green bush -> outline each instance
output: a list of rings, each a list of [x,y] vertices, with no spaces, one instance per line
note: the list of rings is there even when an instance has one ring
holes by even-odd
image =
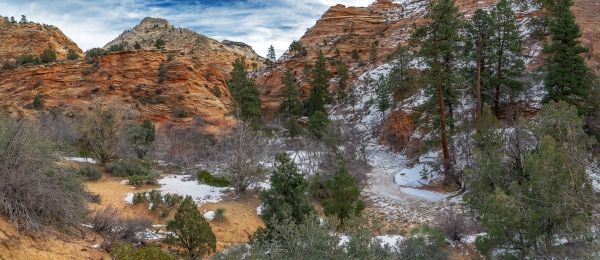
[[[39,61],[40,60],[36,57],[32,55],[28,54],[24,54],[16,57],[16,64],[19,65],[29,64],[34,63],[38,63]]]
[[[217,221],[222,222],[225,220],[225,214],[226,210],[223,208],[217,208],[215,212],[215,217],[213,218]]]
[[[38,94],[34,96],[33,102],[32,104],[35,109],[41,109],[43,105],[42,102],[41,96],[42,95]]]
[[[106,167],[109,173],[114,176],[118,177],[141,176],[146,176],[151,175],[153,171],[150,168],[147,164],[141,161],[137,160],[118,160],[120,161],[115,161],[107,164]]]
[[[132,200],[132,203],[135,205],[147,202],[147,192],[137,192],[139,193],[134,193]]]
[[[91,181],[95,181],[99,180],[102,176],[100,172],[98,171],[96,167],[92,166],[86,166],[84,167],[79,169],[77,173],[79,175],[83,177],[84,177],[85,180]]]
[[[97,58],[103,56],[107,54],[107,51],[101,48],[92,48],[86,52],[86,57],[91,58]]]
[[[197,175],[197,179],[199,183],[217,187],[226,187],[230,185],[230,183],[226,178],[212,175],[211,173],[206,170],[200,170]]]
[[[72,49],[70,49],[67,51],[67,55],[66,58],[69,60],[75,60],[79,59],[79,55]]]
[[[128,244],[120,244],[116,245],[111,248],[110,253],[113,259],[126,260],[139,260],[143,259],[164,260],[170,260],[176,258],[163,251],[160,247],[153,245],[140,247],[138,248],[131,244],[127,243]]]
[[[144,185],[157,185],[158,183],[157,179],[159,175],[155,174],[150,174],[152,175],[144,176],[139,175],[129,176],[128,179],[128,184],[136,187],[140,187]]]
[[[45,49],[41,55],[40,54],[40,59],[42,63],[47,63],[56,61],[57,57],[56,53],[51,49]]]
[[[111,45],[109,48],[108,52],[114,52],[123,51],[124,49],[124,45],[122,44],[114,44],[116,45]]]

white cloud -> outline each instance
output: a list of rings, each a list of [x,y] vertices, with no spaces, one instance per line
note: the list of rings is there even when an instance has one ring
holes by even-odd
[[[281,0],[273,1],[249,0],[226,4],[208,4],[209,0],[201,0],[193,4],[184,4],[178,3],[165,6],[165,1],[117,0],[85,1],[70,0],[58,1],[33,1],[0,2],[0,15],[20,17],[24,13],[31,21],[56,25],[69,37],[85,50],[103,45],[115,38],[124,30],[134,26],[146,16],[166,18],[175,26],[189,28],[199,33],[221,40],[226,39],[244,42],[251,45],[260,55],[265,55],[270,44],[274,45],[278,55],[282,54],[292,41],[301,37],[329,7],[339,3],[349,6],[366,6],[374,0]]]

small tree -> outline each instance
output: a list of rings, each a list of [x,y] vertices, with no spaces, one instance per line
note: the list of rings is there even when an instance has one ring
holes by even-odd
[[[155,48],[159,50],[163,50],[165,46],[166,43],[165,40],[158,38],[160,39],[156,39],[155,44],[154,43]]]
[[[34,96],[33,102],[32,104],[35,109],[41,109],[43,107],[41,95],[39,94],[38,94]]]
[[[48,48],[46,49],[45,49],[40,57],[41,62],[46,63],[52,62],[56,61],[57,57],[56,53],[52,50],[53,49]]]
[[[342,61],[340,61],[338,65],[336,70],[338,79],[337,94],[338,100],[342,101],[346,98],[347,94],[347,82],[349,78],[348,69],[347,65]]]
[[[10,23],[14,23],[13,24],[17,23],[15,18],[13,17],[15,16],[11,16],[10,19]]]
[[[314,212],[314,208],[308,198],[308,183],[305,177],[299,170],[295,163],[291,160],[287,154],[281,152],[277,157],[274,171],[270,178],[271,185],[271,189],[263,191],[260,195],[261,202],[263,203],[261,216],[269,229],[275,223],[280,223],[284,220],[290,218],[298,224],[302,223]]]
[[[376,83],[375,90],[377,106],[378,110],[383,114],[381,115],[385,115],[385,111],[391,107],[391,99],[392,97],[391,88],[386,78],[382,75],[380,75],[380,76]]]
[[[271,45],[268,50],[267,57],[268,62],[269,66],[269,67],[273,67],[276,60],[276,56],[274,47]]]
[[[187,250],[187,256],[193,259],[202,257],[205,255],[216,251],[216,238],[209,224],[199,211],[191,196],[187,196],[183,201],[177,211],[173,219],[167,223],[167,230],[173,234],[170,236],[171,240],[177,241],[181,247]]]
[[[84,118],[78,129],[80,136],[80,142],[102,165],[117,158],[119,153],[120,145],[121,124],[120,117],[120,112],[117,108],[98,104],[94,104],[88,113]]]
[[[141,47],[140,43],[136,41],[137,42],[135,42],[133,47],[135,48],[133,49],[140,50],[141,48]]]
[[[298,121],[298,117],[302,115],[303,109],[302,104],[300,100],[297,87],[296,80],[292,71],[287,71],[282,80],[284,84],[284,87],[282,95],[282,102],[279,109],[285,121],[284,126],[288,131],[289,135],[293,138],[301,133],[302,129]]]
[[[371,63],[375,63],[377,61],[378,55],[378,46],[377,48],[378,43],[377,42],[373,42],[371,46],[369,54],[370,54],[369,59]]]
[[[360,191],[355,182],[353,177],[349,173],[344,164],[338,167],[338,168],[332,178],[327,181],[325,187],[329,197],[322,201],[322,206],[323,204],[325,214],[329,216],[335,216],[340,222],[337,229],[343,229],[347,220],[360,214],[365,207],[364,202],[359,199],[360,195]]]
[[[141,125],[130,125],[128,129],[129,140],[133,150],[136,155],[139,159],[144,159],[152,143],[155,139],[155,129],[154,125],[151,121],[146,119]]]
[[[75,60],[79,59],[79,55],[72,49],[68,49],[66,57],[69,60]]]
[[[352,52],[352,57],[355,61],[359,61],[360,60],[360,56],[358,51],[357,49],[353,49]]]
[[[21,18],[20,23],[23,24],[28,23],[28,21],[25,15],[21,15]]]
[[[316,112],[310,116],[309,120],[308,131],[312,137],[313,137],[317,139],[322,139],[327,133],[328,128],[329,124],[329,120],[327,116],[324,112],[320,111]]]

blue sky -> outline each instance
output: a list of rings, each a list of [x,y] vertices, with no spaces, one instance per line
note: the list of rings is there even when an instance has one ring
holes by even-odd
[[[340,3],[349,6],[366,6],[374,0],[188,0],[184,1],[164,0],[145,1],[137,0],[101,0],[91,1],[69,0],[0,0],[0,15],[19,18],[22,13],[33,21],[57,26],[84,50],[103,45],[115,38],[124,30],[134,26],[145,17],[160,17],[168,20],[176,27],[189,28],[199,33],[221,40],[226,39],[248,43],[261,55],[265,56],[269,45],[274,45],[278,56],[288,47],[292,40],[300,38],[330,6]]]

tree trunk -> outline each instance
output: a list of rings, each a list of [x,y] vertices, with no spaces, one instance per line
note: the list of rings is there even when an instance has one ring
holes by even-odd
[[[450,163],[450,159],[446,129],[445,107],[444,96],[444,92],[443,85],[441,81],[441,75],[440,66],[436,58],[435,62],[437,67],[437,86],[438,102],[440,117],[440,127],[441,143],[443,155],[444,173],[445,177],[443,182],[447,185],[454,182],[454,177],[451,171]]]
[[[480,119],[482,111],[481,90],[481,78],[482,56],[482,49],[481,44],[479,44],[477,52],[477,69],[476,90],[476,107],[475,122],[478,123]]]

